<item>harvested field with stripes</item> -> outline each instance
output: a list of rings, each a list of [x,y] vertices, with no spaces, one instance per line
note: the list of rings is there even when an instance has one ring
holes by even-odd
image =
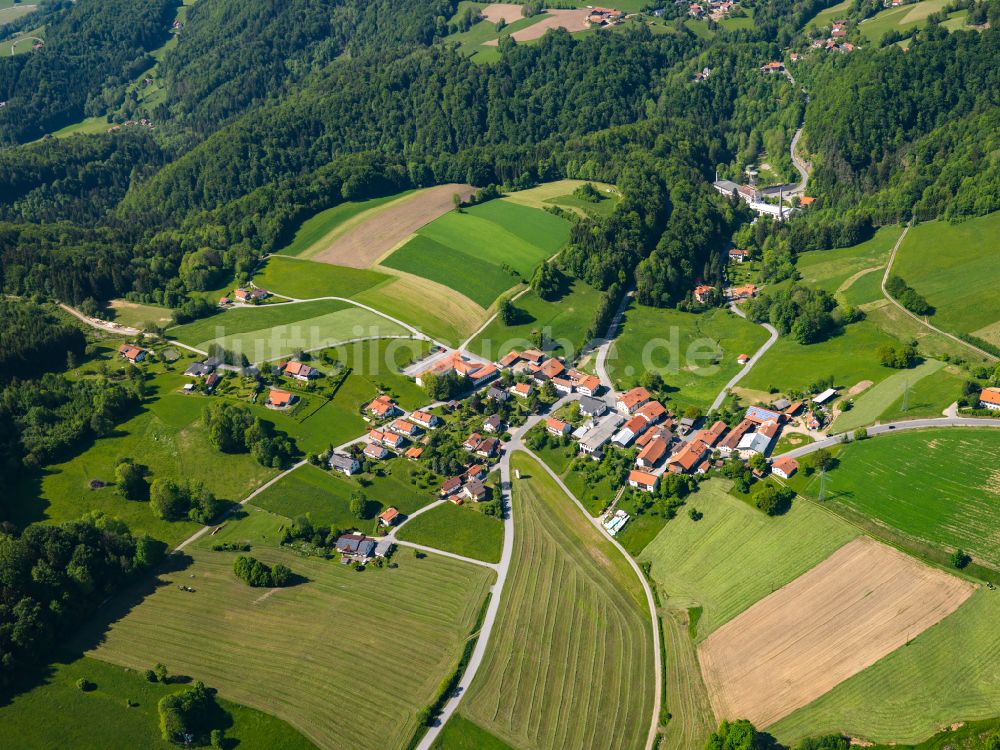
[[[847,544],[810,571],[764,599],[716,631],[699,646],[698,658],[715,714],[720,719],[746,718],[763,728],[802,707],[889,654],[956,610],[975,590],[971,583],[920,563],[901,552],[864,536]]]
[[[605,540],[535,460],[519,452],[511,459],[522,478],[513,484],[513,505],[516,534],[513,559],[495,628],[483,664],[462,705],[462,714],[512,746],[523,750],[575,748],[643,748],[653,708],[654,685],[653,640],[643,591],[625,558]]]
[[[295,555],[274,545],[283,517],[248,506],[249,515],[216,535],[204,537],[189,550],[192,563],[180,571],[161,574],[157,590],[112,623],[91,656],[134,669],[146,669],[161,661],[174,674],[188,675],[218,689],[221,696],[282,718],[321,748],[406,748],[418,725],[417,714],[430,703],[440,682],[456,667],[464,644],[474,627],[495,575],[486,569],[433,555],[420,559],[400,553],[397,569],[371,569],[360,573],[335,561]],[[235,577],[232,569],[235,553],[211,551],[212,543],[252,540],[252,555],[268,564],[283,563],[308,581],[283,589],[251,588]],[[179,590],[180,585],[191,586],[195,592]]]

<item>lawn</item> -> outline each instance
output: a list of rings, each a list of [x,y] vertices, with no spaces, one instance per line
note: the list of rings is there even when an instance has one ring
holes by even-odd
[[[839,300],[855,305],[881,298],[880,286],[882,274],[892,248],[903,228],[896,225],[880,228],[870,240],[848,248],[804,252],[797,256],[796,267],[802,277],[801,282],[813,288],[821,289],[837,296]]]
[[[433,750],[513,750],[510,746],[505,743],[458,713],[451,718],[439,735],[433,746]]]
[[[886,9],[860,23],[859,28],[867,41],[871,43],[878,43],[888,31],[905,31],[918,26],[922,26],[930,14],[940,11],[948,5],[948,0],[923,0],[919,2]]]
[[[387,507],[394,506],[404,513],[411,513],[433,501],[431,487],[436,488],[436,483],[423,489],[413,483],[416,466],[401,459],[381,463],[387,476],[360,476],[349,477],[308,465],[299,468],[254,498],[254,504],[292,520],[298,515],[308,515],[314,524],[346,529],[357,528],[367,533],[373,533],[376,516]],[[365,518],[360,520],[349,512],[350,495],[357,491],[363,492],[368,499]],[[366,484],[359,482],[363,478]]]
[[[388,203],[409,195],[415,191],[410,190],[399,194],[360,201],[348,201],[319,212],[302,223],[296,231],[290,243],[278,251],[282,255],[309,257],[326,248],[338,236],[351,227],[375,214],[374,210]]]
[[[418,516],[403,526],[398,535],[400,539],[441,549],[450,552],[492,563],[500,562],[503,537],[503,523],[501,519],[489,516],[469,504],[458,506],[451,503],[444,504]]]
[[[840,467],[827,473],[826,497],[936,547],[950,550],[961,546],[978,562],[1000,569],[1000,543],[995,530],[1000,527],[1000,487],[995,459],[1000,451],[1000,432],[988,429],[952,428],[951,429],[904,432],[846,445],[840,455]],[[817,495],[820,482],[815,478],[801,484],[803,494]]]
[[[685,511],[670,521],[639,557],[652,563],[651,575],[657,582],[662,602],[671,609],[683,610],[700,606],[703,611],[697,625],[696,639],[699,643],[714,631],[761,599],[807,571],[859,534],[857,529],[808,501],[796,501],[784,516],[770,517],[727,493],[727,480],[713,479],[687,500],[687,505],[703,513],[702,519],[694,522]]]
[[[502,293],[522,280],[528,280],[538,263],[559,251],[569,238],[569,222],[546,212],[509,202],[496,200],[468,208],[461,213],[449,212],[419,229],[415,237],[382,261],[382,265],[429,279],[448,286],[486,308]]]
[[[519,323],[508,327],[497,317],[469,345],[468,350],[492,359],[498,359],[513,349],[522,349],[532,347],[531,331],[541,331],[546,337],[545,350],[572,360],[586,343],[585,336],[593,321],[602,293],[582,280],[570,278],[566,293],[551,301],[542,300],[534,291],[529,291],[513,303],[520,313]]]
[[[149,682],[138,672],[87,657],[53,665],[44,681],[0,707],[0,736],[17,739],[16,746],[22,750],[39,750],[57,747],[71,747],[75,750],[105,750],[112,747],[166,750],[177,747],[161,738],[157,705],[161,697],[186,688],[183,684],[167,685]],[[316,747],[286,723],[265,713],[223,700],[218,702],[232,719],[232,725],[225,729],[226,739],[243,750],[265,750],[276,747],[303,750]],[[75,686],[81,677],[97,685],[94,690],[85,693]],[[135,705],[126,706],[127,700]]]
[[[626,312],[623,330],[608,352],[607,369],[617,387],[624,389],[638,383],[643,373],[650,370],[660,372],[671,391],[671,407],[677,410],[692,405],[707,409],[718,393],[740,368],[737,358],[740,353],[752,354],[767,340],[768,334],[763,328],[722,309],[717,309],[704,313],[686,313],[675,310],[632,305]]]
[[[920,224],[911,229],[898,251],[893,271],[924,296],[935,309],[931,322],[939,328],[954,333],[970,333],[1000,346],[1000,269],[989,263],[983,263],[983,251],[996,247],[996,239],[1000,234],[1000,211],[958,224],[938,220]]]
[[[141,329],[146,327],[146,323],[153,323],[159,326],[165,326],[173,320],[173,311],[169,308],[156,305],[142,304],[120,299],[111,301],[109,305],[114,315],[114,321],[122,325]]]
[[[109,662],[141,670],[158,661],[218,689],[221,697],[267,711],[286,721],[320,747],[406,748],[418,725],[417,714],[431,702],[439,683],[457,666],[462,649],[478,618],[494,574],[486,569],[437,556],[417,560],[412,554],[397,554],[398,568],[370,569],[360,573],[333,561],[297,555],[272,545],[284,518],[248,506],[248,517],[227,525],[219,535],[204,538],[190,548],[190,566],[162,574],[156,591],[112,621],[92,655]],[[292,587],[270,591],[248,587],[232,574],[234,553],[210,551],[213,543],[251,539],[254,556],[269,564],[284,563],[308,581]],[[181,582],[196,589],[195,594],[177,590]]]
[[[174,372],[156,376],[148,385],[154,394],[135,415],[118,425],[112,434],[87,444],[73,457],[26,475],[15,486],[8,518],[19,525],[41,520],[60,522],[74,519],[91,510],[99,510],[126,521],[133,532],[144,532],[171,544],[179,542],[201,526],[191,522],[168,522],[156,519],[146,502],[124,500],[111,485],[91,490],[88,483],[95,478],[113,485],[118,458],[127,457],[150,468],[150,481],[159,477],[200,481],[221,499],[237,501],[275,474],[275,470],[263,467],[248,454],[223,454],[211,445],[207,431],[201,422],[201,413],[208,399],[176,393],[186,379]]]
[[[607,476],[602,475],[599,482],[593,484],[588,481],[587,475],[580,471],[573,469],[572,462],[578,451],[575,441],[566,447],[552,447],[547,445],[533,452],[560,477],[574,495],[592,516],[597,516],[613,499],[618,489]],[[590,464],[591,458],[582,459]]]
[[[415,339],[392,339],[358,342],[334,348],[334,356],[352,370],[351,378],[361,379],[367,382],[371,398],[379,391],[388,392],[404,409],[411,410],[428,403],[429,399],[425,391],[400,371],[412,362],[428,353],[429,345],[426,341]],[[321,369],[323,363],[316,363]]]
[[[806,345],[799,344],[789,336],[781,336],[740,383],[740,387],[758,391],[766,391],[773,387],[783,392],[808,390],[811,385],[824,378],[832,377],[837,388],[849,388],[864,380],[879,382],[894,372],[878,362],[877,349],[884,344],[898,342],[869,321],[863,320],[844,327],[843,332],[822,342]]]
[[[643,748],[652,711],[654,653],[646,603],[639,582],[624,557],[604,539],[537,462],[520,452],[512,456],[512,464],[522,475],[513,485],[513,509],[516,532],[512,565],[503,594],[498,618],[483,664],[463,701],[463,715],[515,748],[545,750],[549,748]]]
[[[365,269],[358,269],[272,255],[254,278],[254,284],[283,296],[301,299],[332,297],[352,298],[356,295],[391,280],[390,276]]]
[[[227,350],[245,354],[250,361],[258,363],[290,356],[297,350],[313,350],[356,338],[407,335],[407,331],[397,324],[370,311],[337,301],[316,301],[234,309],[221,314],[170,329],[169,336],[205,352],[211,344],[219,344]]]
[[[897,401],[902,399],[904,392],[918,384],[923,379],[942,369],[946,365],[938,360],[926,360],[914,368],[901,370],[894,373],[854,398],[854,405],[852,409],[841,413],[833,422],[832,429],[836,432],[847,432],[873,423]],[[949,404],[944,404],[938,412],[942,409]]]
[[[911,641],[803,708],[766,729],[782,742],[791,743],[803,737],[835,732],[871,741],[915,743],[925,739],[953,723],[995,717],[1000,696],[1000,674],[996,669],[1000,656],[1000,630],[995,626],[1000,614],[1000,596],[982,588],[952,614]]]

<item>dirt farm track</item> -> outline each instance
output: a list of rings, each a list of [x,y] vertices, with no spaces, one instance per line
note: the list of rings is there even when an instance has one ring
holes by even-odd
[[[316,261],[355,268],[366,268],[406,239],[418,229],[453,208],[453,194],[459,193],[464,201],[475,191],[471,185],[451,183],[429,188],[375,210],[370,218],[355,225],[310,259]]]
[[[699,648],[699,660],[714,711],[719,719],[747,718],[758,727],[766,727],[805,705],[898,648],[957,609],[973,593],[973,585],[947,573],[931,568],[896,550],[863,536],[843,546],[816,567],[762,600],[714,632]]]

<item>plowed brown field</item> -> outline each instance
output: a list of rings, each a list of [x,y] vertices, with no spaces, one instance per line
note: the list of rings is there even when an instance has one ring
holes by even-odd
[[[699,648],[700,665],[715,714],[720,719],[746,718],[763,728],[805,705],[898,648],[957,609],[973,591],[974,585],[937,569],[931,568],[892,548],[863,536],[845,545],[816,567],[762,600],[714,632]]]

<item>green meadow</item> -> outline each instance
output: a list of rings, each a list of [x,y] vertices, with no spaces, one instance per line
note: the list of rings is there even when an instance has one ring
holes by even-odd
[[[935,309],[931,322],[938,327],[952,333],[970,333],[1000,346],[1000,270],[995,263],[984,262],[1000,234],[1000,211],[988,215],[953,225],[944,221],[932,221],[920,224],[911,229],[897,253],[893,271],[924,296]]]
[[[626,312],[622,332],[613,344],[608,356],[607,369],[617,387],[623,389],[637,384],[645,371],[654,370],[662,375],[670,390],[671,407],[676,410],[692,405],[707,409],[721,389],[741,369],[736,358],[741,354],[753,355],[768,338],[767,332],[761,327],[722,309],[716,309],[703,313],[688,313],[675,310],[633,305]]]
[[[940,416],[945,409],[960,398],[964,374],[959,368],[950,365],[932,373],[910,385],[906,398],[901,394],[881,413],[880,420],[884,422],[920,417]]]
[[[362,308],[333,300],[239,308],[170,329],[169,336],[205,352],[212,343],[220,345],[229,351],[242,352],[252,362],[264,362],[289,356],[298,350],[313,350],[356,338],[408,335],[408,331],[392,321]]]
[[[789,336],[781,336],[757,363],[744,380],[740,382],[739,387],[757,391],[767,391],[773,387],[780,391],[807,390],[814,383],[826,377],[832,377],[837,388],[849,388],[864,380],[879,382],[895,371],[879,364],[877,349],[884,344],[898,342],[869,321],[863,320],[844,327],[843,332],[822,342],[806,345],[799,344]]]
[[[964,548],[977,562],[1000,569],[1000,542],[995,531],[1000,525],[1000,479],[995,458],[1000,452],[1000,431],[982,428],[951,428],[935,430],[908,431],[849,444],[841,450],[839,467],[826,474],[826,501],[833,501],[949,553],[956,548]],[[818,477],[800,479],[798,485],[803,494],[815,496],[819,493]]]
[[[611,750],[642,747],[648,730],[653,700],[653,648],[649,612],[638,580],[622,554],[606,541],[535,460],[518,452],[511,459],[522,478],[513,482],[515,549],[496,624],[482,666],[464,698],[461,711],[465,717],[513,747],[537,750],[592,747]]]
[[[880,285],[882,274],[892,248],[902,231],[902,226],[895,225],[880,228],[871,239],[851,247],[837,249],[805,252],[797,255],[796,268],[802,276],[801,282],[811,287],[824,290],[838,297],[841,301],[856,305],[875,300],[881,297]]]
[[[923,379],[941,370],[946,365],[938,360],[926,360],[914,368],[897,371],[880,382],[866,390],[854,399],[854,405],[851,410],[842,412],[833,422],[831,429],[836,432],[847,432],[873,423],[897,401],[901,401],[907,388],[913,389]],[[948,405],[950,401],[941,406],[941,410]]]
[[[510,746],[457,712],[449,721],[439,735],[433,746],[433,750],[513,750]]]
[[[544,349],[548,352],[571,358],[580,351],[586,343],[585,336],[593,321],[602,293],[582,280],[568,277],[568,284],[565,293],[550,301],[543,300],[531,289],[512,303],[520,313],[516,325],[507,326],[499,318],[495,318],[469,345],[468,350],[496,360],[512,350],[532,347],[532,331],[539,331],[546,335]]]
[[[826,28],[831,25],[832,21],[844,18],[853,5],[853,0],[844,0],[841,2],[837,3],[818,12],[804,27]]]
[[[374,209],[380,208],[386,204],[409,195],[415,192],[411,190],[394,195],[374,198],[363,201],[347,201],[317,213],[301,224],[288,244],[276,252],[282,255],[309,257],[322,250],[347,229],[363,218],[368,218],[368,212],[375,213]]]
[[[924,24],[928,16],[944,9],[949,3],[945,0],[920,0],[920,2],[902,5],[896,7],[883,10],[862,22],[859,26],[861,33],[869,43],[878,43],[887,32],[892,31],[904,32],[908,30]]]
[[[323,297],[335,297],[352,298],[364,291],[371,289],[391,280],[390,276],[365,269],[358,269],[274,255],[267,259],[264,266],[254,277],[255,285],[283,296],[301,299],[309,299]]]
[[[449,212],[418,230],[415,237],[382,261],[382,265],[429,279],[445,285],[466,296],[486,308],[501,294],[522,280],[527,281],[538,263],[559,251],[569,238],[569,222],[546,212],[505,201],[495,200],[457,212]]]
[[[13,742],[22,750],[40,750],[57,747],[71,747],[75,750],[105,750],[109,748],[148,748],[152,750],[166,750],[177,747],[161,738],[157,703],[162,697],[187,688],[184,684],[149,683],[139,670],[127,669],[88,657],[82,657],[71,661],[55,663],[42,682],[0,706],[0,735]],[[222,700],[218,702],[232,724],[225,729],[226,740],[244,750],[267,750],[278,747],[294,750],[308,750],[316,747],[285,722],[263,712]],[[97,687],[85,693],[76,686],[77,679],[87,679]]]
[[[1000,595],[984,588],[976,592],[955,612],[871,666],[840,684],[816,700],[767,728],[780,742],[793,743],[807,736],[835,733],[881,743],[918,743],[952,724],[995,717],[1000,696],[1000,675],[996,667],[1000,657],[1000,630],[995,626],[1000,614]],[[974,747],[970,745],[952,744],[946,741],[935,748]]]
[[[860,533],[856,528],[807,501],[798,500],[785,515],[770,517],[729,494],[727,480],[715,479],[700,485],[698,492],[688,498],[686,504],[704,514],[700,520],[694,522],[685,511],[669,521],[638,558],[651,563],[651,575],[657,583],[662,601],[668,608],[678,610],[701,607],[702,613],[697,625],[696,640],[700,642],[718,628],[763,598],[813,567]]]
[[[196,541],[175,569],[161,572],[156,589],[135,606],[114,603],[105,614],[110,621],[90,656],[133,669],[144,669],[157,662],[216,688],[222,698],[261,710],[287,722],[319,747],[405,748],[418,729],[418,713],[431,703],[439,684],[453,672],[477,620],[495,575],[487,569],[433,555],[420,559],[401,553],[396,555],[397,567],[357,571],[334,560],[303,556],[275,545],[285,518],[248,505],[244,517],[227,524],[218,534]],[[215,543],[250,541],[253,555],[268,564],[284,563],[304,581],[282,589],[249,588],[232,571],[235,553],[211,551]],[[178,590],[181,583],[195,589],[194,593]]]
[[[449,502],[422,514],[405,524],[397,535],[400,539],[437,548],[492,563],[499,563],[503,539],[503,523],[501,519],[488,516],[469,503],[457,506]]]

